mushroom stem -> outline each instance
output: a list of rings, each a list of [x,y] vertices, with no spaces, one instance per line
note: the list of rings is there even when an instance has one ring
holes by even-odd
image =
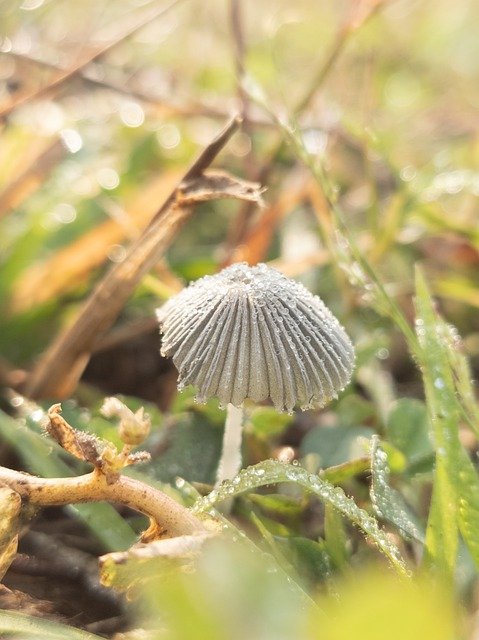
[[[242,434],[243,412],[243,406],[237,407],[229,403],[227,406],[227,413],[223,438],[222,453],[217,472],[216,485],[219,485],[223,480],[233,478],[239,471],[241,467],[241,452]]]
[[[148,516],[161,537],[170,537],[193,534],[206,531],[203,524],[187,509],[162,492],[144,483],[130,477],[120,475],[112,482],[108,482],[105,476],[97,470],[82,476],[63,478],[41,478],[0,466],[0,484],[6,485],[15,491],[25,500],[40,507],[88,502],[105,501],[121,503]]]

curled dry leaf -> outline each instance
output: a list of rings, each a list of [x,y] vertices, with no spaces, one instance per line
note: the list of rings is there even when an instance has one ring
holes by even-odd
[[[242,180],[235,176],[223,171],[215,171],[211,170],[206,172],[202,175],[182,182],[177,193],[177,203],[181,206],[193,205],[200,202],[218,199],[227,198],[237,199],[262,205],[263,203],[261,195],[265,189],[261,187],[259,183]]]
[[[18,538],[17,534],[19,521],[19,516],[21,505],[21,499],[19,494],[9,488],[4,486],[0,486],[0,580],[3,578],[17,552]]]
[[[144,462],[150,459],[149,453],[145,452],[130,453],[131,447],[119,452],[114,445],[93,435],[73,428],[61,415],[61,404],[55,404],[49,409],[47,414],[48,418],[45,424],[45,430],[59,445],[69,453],[79,459],[90,463],[110,481],[114,480],[120,470],[126,466]]]
[[[101,466],[101,454],[104,447],[101,441],[94,436],[78,430],[71,427],[61,415],[61,404],[55,404],[50,407],[47,414],[48,418],[45,424],[45,430],[59,445],[69,453],[79,459],[90,463],[97,467]]]

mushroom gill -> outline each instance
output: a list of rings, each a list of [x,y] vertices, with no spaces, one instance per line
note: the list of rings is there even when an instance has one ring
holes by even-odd
[[[231,404],[238,407],[247,399],[258,402],[270,399],[278,411],[291,411],[297,406],[303,409],[324,406],[346,386],[350,379],[354,365],[354,348],[344,329],[318,296],[314,296],[303,286],[264,264],[253,266],[239,262],[214,275],[203,277],[183,290],[157,312],[163,336],[162,355],[171,357],[179,372],[179,389],[190,384],[197,387],[200,402],[214,396],[224,405]]]

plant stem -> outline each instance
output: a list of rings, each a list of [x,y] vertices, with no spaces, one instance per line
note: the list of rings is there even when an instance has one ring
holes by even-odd
[[[228,403],[223,440],[223,444],[222,453],[218,468],[216,483],[218,486],[223,480],[233,478],[241,468],[241,450],[242,436],[243,406],[236,407]]]
[[[121,475],[109,484],[104,475],[96,470],[89,474],[75,477],[61,478],[41,478],[0,466],[0,483],[8,486],[15,491],[25,500],[40,507],[88,502],[105,501],[121,503],[148,516],[153,522],[162,537],[171,537],[194,534],[206,531],[203,524],[187,509],[162,492],[146,484],[127,476]]]

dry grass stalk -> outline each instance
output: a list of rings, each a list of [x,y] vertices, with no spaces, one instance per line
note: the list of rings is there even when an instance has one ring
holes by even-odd
[[[63,398],[71,394],[88,362],[95,345],[112,325],[140,280],[161,258],[179,229],[192,212],[195,202],[218,197],[214,176],[204,177],[204,172],[240,125],[240,119],[233,118],[215,140],[206,147],[184,176],[182,180],[166,200],[143,233],[131,246],[124,261],[114,265],[101,281],[85,303],[73,325],[67,328],[49,348],[27,380],[25,393],[33,398],[48,397]],[[223,173],[218,178],[219,198],[228,196],[259,202],[261,191],[259,186],[233,179],[230,185],[226,188]]]

